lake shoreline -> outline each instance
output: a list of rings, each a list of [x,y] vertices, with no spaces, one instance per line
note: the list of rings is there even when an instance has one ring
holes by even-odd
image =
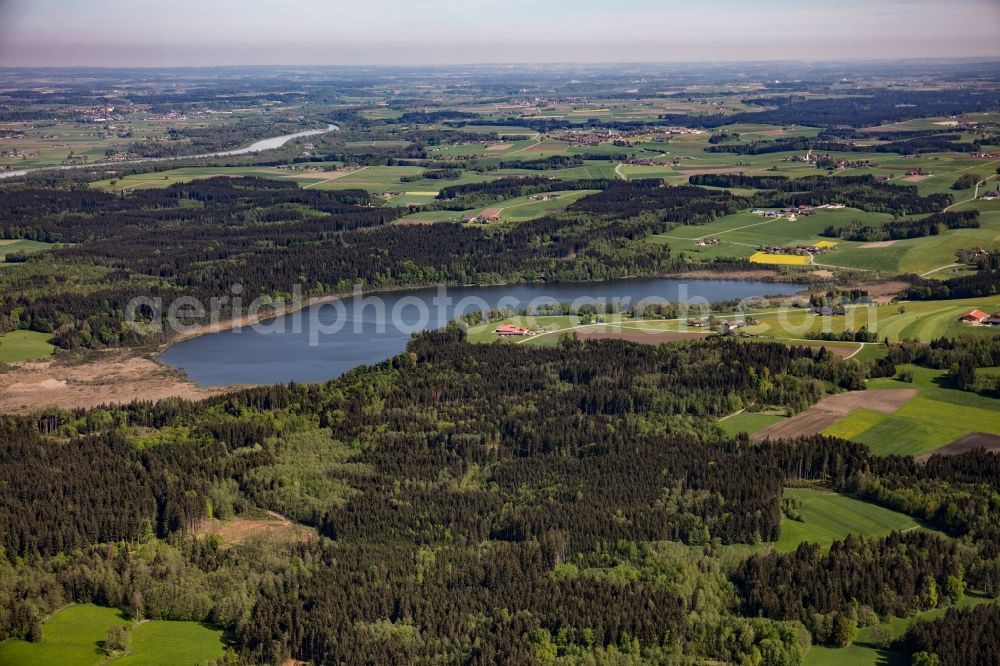
[[[707,270],[649,276],[633,275],[601,280],[561,281],[553,282],[537,281],[460,284],[443,284],[447,288],[472,288],[509,287],[544,284],[549,285],[571,285],[602,284],[635,280],[682,280],[686,279],[725,282],[769,282],[777,284],[800,283],[808,282],[808,278],[764,270],[757,271],[753,270],[735,271],[722,273],[725,277]],[[200,337],[252,326],[302,312],[311,308],[354,297],[356,292],[336,292],[304,299],[298,303],[287,304],[262,314],[233,317],[215,323],[201,325],[177,334],[154,347],[152,353],[157,356],[176,344]],[[431,284],[382,287],[357,294],[365,297],[413,292],[437,288],[442,283]],[[808,292],[807,288],[798,293]]]
[[[172,397],[197,401],[264,384],[256,381],[202,386],[184,371],[159,359],[164,351],[181,342],[295,314],[309,308],[355,297],[354,291],[333,293],[312,297],[254,317],[248,315],[205,325],[178,335],[161,344],[135,348],[94,351],[82,363],[59,353],[47,359],[13,364],[5,374],[6,384],[0,392],[0,406],[6,413],[27,414],[51,407],[64,409],[93,408],[103,404],[125,404],[137,400],[157,400]],[[710,278],[705,272],[692,271],[652,277],[633,276],[604,280],[566,282],[516,282],[470,285],[446,285],[452,287],[511,287],[531,285],[603,284],[636,280],[708,280],[721,283],[766,282],[777,284],[792,282],[793,276],[770,271],[770,281],[759,271],[712,272]],[[433,289],[437,284],[413,286],[387,287],[363,292],[363,296],[389,295]]]

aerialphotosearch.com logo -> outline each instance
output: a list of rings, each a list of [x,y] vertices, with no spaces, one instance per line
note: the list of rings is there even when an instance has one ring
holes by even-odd
[[[140,336],[171,334],[181,338],[207,333],[227,331],[238,333],[248,329],[260,335],[308,333],[309,346],[319,345],[322,338],[347,332],[359,335],[384,335],[388,333],[407,335],[457,321],[461,326],[482,325],[514,319],[518,330],[526,334],[546,334],[586,327],[609,333],[659,333],[696,328],[702,332],[736,333],[765,323],[767,336],[795,339],[860,328],[857,315],[866,304],[817,304],[798,296],[778,298],[753,297],[714,306],[703,297],[690,295],[687,283],[679,283],[675,297],[645,296],[641,298],[580,295],[570,300],[542,294],[527,300],[491,288],[488,296],[469,294],[470,288],[461,288],[462,295],[457,299],[448,294],[449,288],[443,285],[431,290],[365,293],[361,285],[355,285],[350,295],[304,298],[301,284],[293,285],[285,296],[258,296],[246,302],[243,284],[232,285],[227,294],[203,301],[187,294],[165,302],[162,297],[137,296],[126,307],[126,325]],[[864,314],[862,326],[872,327],[875,309],[870,307]],[[560,315],[575,315],[575,320],[555,320]]]

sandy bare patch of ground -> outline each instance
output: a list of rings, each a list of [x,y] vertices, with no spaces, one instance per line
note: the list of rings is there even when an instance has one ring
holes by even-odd
[[[930,177],[929,175],[910,175],[912,176],[907,176],[903,178],[904,181],[909,182],[920,182]]]
[[[52,360],[19,364],[0,376],[0,413],[27,413],[51,406],[68,409],[75,408],[90,408],[109,403],[127,403],[136,400],[158,400],[170,397],[179,397],[194,400],[206,398],[223,393],[227,389],[208,389],[200,388],[161,365],[149,359],[132,355],[123,351],[101,352],[96,359],[80,364],[67,364]]]
[[[197,531],[200,536],[219,536],[225,545],[238,545],[253,537],[262,537],[279,541],[290,542],[306,541],[315,537],[315,531],[308,527],[293,522],[280,514],[270,511],[254,515],[241,516],[225,521],[215,519],[204,521]]]
[[[507,150],[513,147],[513,144],[507,143],[503,143],[499,144],[494,144],[487,146],[486,151],[495,151],[499,152],[502,151]]]
[[[956,455],[981,448],[994,453],[1000,453],[1000,436],[986,433],[976,432],[964,436],[941,448],[917,457],[918,461],[925,461],[934,455]]]
[[[574,331],[574,337],[581,340],[602,339],[616,339],[645,344],[655,344],[680,341],[684,340],[701,339],[710,334],[709,332],[688,332],[676,331],[648,332],[617,330],[586,329]]]
[[[911,399],[917,395],[917,389],[874,389],[862,391],[852,391],[838,394],[824,398],[812,408],[819,408],[845,415],[857,408],[862,407],[890,415]]]
[[[488,208],[482,210],[480,214],[483,217],[499,217],[501,214],[503,209],[498,207]]]
[[[846,290],[858,289],[867,291],[871,297],[876,303],[883,304],[891,302],[893,298],[905,291],[911,286],[908,282],[898,280],[892,281],[854,284],[840,288]]]
[[[864,249],[872,249],[889,247],[897,243],[899,240],[887,240],[883,241],[868,242],[863,244],[860,247]]]
[[[848,358],[858,351],[860,345],[854,347],[840,346],[831,346],[820,343],[789,343],[795,346],[804,346],[814,350],[819,350],[820,348],[824,348],[832,354],[841,358]]]
[[[818,269],[810,272],[810,275],[820,279],[830,279],[834,277],[834,272],[824,269]]]
[[[774,424],[754,434],[751,439],[757,441],[815,435],[855,409],[862,407],[888,414],[894,412],[918,393],[917,389],[879,389],[877,390],[855,391],[838,394],[825,398],[807,410],[786,420]]]

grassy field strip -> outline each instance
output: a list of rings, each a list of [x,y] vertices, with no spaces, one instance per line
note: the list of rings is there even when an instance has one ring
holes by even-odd
[[[137,183],[133,184],[127,185],[121,188],[121,191],[126,191],[126,190],[140,187],[143,185],[158,182],[154,180],[147,180],[145,181],[141,181]]]
[[[963,264],[952,263],[947,265],[936,268],[921,274],[921,278],[943,270],[950,268],[959,267]]]
[[[545,140],[538,140],[537,142],[525,147],[511,152],[506,154],[514,154],[526,151],[530,149],[538,146],[543,144]]]
[[[353,171],[346,171],[343,173],[337,174],[325,179],[321,180],[302,186],[302,189],[306,189],[325,183],[332,181],[350,174],[359,173],[357,172],[363,171],[369,167],[365,166]]]
[[[600,322],[562,326],[552,330],[539,332],[534,336],[516,341],[515,344],[523,344],[542,337],[588,327],[615,327],[653,334],[667,332],[693,332],[679,327],[669,327],[669,324],[679,324],[689,321],[692,316],[669,319],[631,319],[608,322]],[[862,343],[847,341],[829,341],[817,339],[774,335],[763,335],[753,339],[764,341],[772,340],[800,342],[812,346],[821,346],[834,347],[859,345],[855,353],[869,345],[878,345],[882,343]],[[774,317],[777,313],[773,310],[712,314],[718,320],[741,319],[748,317],[762,318],[766,320]],[[494,328],[504,323],[517,323],[523,320],[523,316],[519,315],[504,320],[478,325],[472,329],[478,332]],[[814,318],[818,323],[821,319],[803,310],[797,310],[796,315]],[[861,304],[846,306],[850,310],[866,310],[871,306]],[[543,315],[532,317],[550,319],[568,319],[566,315],[551,316]]]
[[[16,330],[0,335],[0,363],[18,363],[43,359],[52,355],[55,348],[49,341],[52,334],[26,330]]]
[[[827,547],[835,540],[841,540],[850,533],[867,537],[882,536],[894,531],[901,531],[920,527],[912,517],[871,503],[830,491],[806,488],[787,488],[783,496],[800,500],[803,522],[782,518],[780,536],[774,547],[781,552],[789,552],[796,549],[799,544],[808,541]]]
[[[741,433],[752,434],[769,426],[785,418],[776,414],[766,414],[741,411],[724,417],[717,422],[719,426],[727,436],[734,437]]]
[[[710,236],[716,236],[744,229],[770,224],[781,218],[774,218],[772,219],[767,219],[761,222],[746,225],[729,229],[712,234],[708,234],[694,239],[695,240],[701,240]]]
[[[627,324],[623,322],[610,322],[579,324],[550,331],[539,332],[533,337],[520,339],[514,344],[523,344],[540,337],[569,331],[577,329],[602,326],[606,327],[611,326],[652,333],[661,332],[669,332],[668,330],[660,331],[653,331],[637,327],[637,324],[648,323],[666,324],[689,321],[689,317],[670,319],[653,319],[649,320],[639,319],[633,319]],[[751,313],[726,314],[714,315],[718,319],[756,316],[763,313]],[[492,322],[490,326],[497,326],[505,322]]]
[[[502,207],[497,210],[501,212],[503,211],[531,205],[537,203],[537,201],[528,201],[520,203]],[[557,201],[566,198],[571,197],[577,192],[569,192],[558,195],[553,201]],[[432,194],[436,194],[436,192]]]

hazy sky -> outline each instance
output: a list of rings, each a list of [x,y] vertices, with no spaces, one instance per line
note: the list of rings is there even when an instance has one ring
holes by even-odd
[[[803,60],[873,58],[1000,56],[1000,0],[355,0],[348,2],[337,0],[0,0],[0,65],[102,65],[127,66],[277,64],[434,64],[504,62],[586,62]]]

